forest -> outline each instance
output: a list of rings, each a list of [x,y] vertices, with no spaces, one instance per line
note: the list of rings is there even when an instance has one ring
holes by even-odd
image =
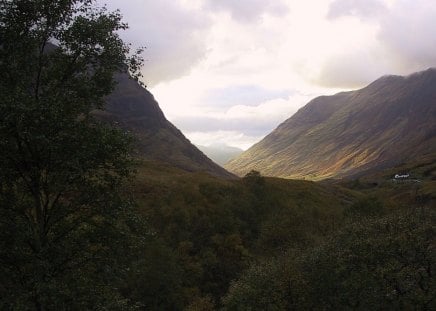
[[[408,184],[393,184],[390,180],[378,186],[365,179],[338,183],[332,182],[320,183],[263,177],[257,172],[252,172],[238,181],[224,181],[207,175],[177,172],[172,168],[158,167],[154,164],[144,164],[138,172],[135,191],[139,198],[139,208],[153,229],[155,241],[169,262],[163,265],[176,269],[165,270],[165,276],[153,276],[151,280],[166,280],[153,288],[164,288],[173,282],[162,297],[162,301],[155,301],[159,295],[143,283],[134,283],[136,288],[148,288],[137,297],[145,297],[152,292],[147,306],[152,309],[223,310],[252,310],[367,309],[375,306],[385,309],[433,309],[435,288],[432,273],[434,266],[434,190],[421,187],[417,191]]]

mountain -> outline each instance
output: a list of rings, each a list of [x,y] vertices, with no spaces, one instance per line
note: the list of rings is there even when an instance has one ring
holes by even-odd
[[[152,94],[125,74],[120,74],[115,77],[118,83],[113,93],[107,97],[106,102],[105,110],[97,111],[96,114],[99,118],[117,125],[133,134],[135,141],[135,151],[136,155],[147,160],[164,162],[187,171],[204,171],[219,177],[232,178],[234,176],[212,161],[197,148],[171,123],[166,118]]]
[[[243,151],[242,149],[230,146],[223,144],[213,144],[209,146],[205,146],[197,145],[198,148],[211,159],[215,162],[223,166],[225,163],[241,154]]]
[[[242,176],[252,169],[257,170],[266,175],[289,178],[307,178],[316,180],[337,177],[355,176],[366,171],[390,167],[422,155],[436,151],[436,68],[406,76],[384,76],[361,90],[339,93],[332,96],[321,96],[311,101],[262,140],[225,166],[228,170]]]

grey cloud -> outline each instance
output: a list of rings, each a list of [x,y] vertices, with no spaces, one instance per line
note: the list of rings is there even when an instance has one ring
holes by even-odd
[[[171,120],[178,128],[184,132],[203,132],[226,131],[235,131],[240,132],[247,136],[261,136],[273,130],[282,120],[273,119],[267,120],[256,120],[235,118],[231,119],[224,119],[211,117],[197,116],[193,116],[191,117],[179,117]]]
[[[399,0],[395,5],[389,15],[380,22],[379,40],[388,47],[394,58],[398,59],[397,63],[402,66],[404,70],[412,71],[436,66],[436,41],[434,31],[436,28],[436,2],[433,0],[412,0],[414,1]]]
[[[363,49],[353,53],[342,55],[338,55],[333,58],[329,59],[327,63],[322,67],[320,74],[317,78],[317,83],[327,87],[342,88],[357,88],[369,83],[381,76],[387,73],[384,66],[381,64],[374,65],[374,61],[372,59],[373,55],[368,51]]]
[[[339,18],[345,16],[356,16],[362,19],[369,19],[376,18],[387,11],[387,9],[383,2],[379,0],[336,0],[331,3],[327,17],[330,19],[334,19]]]
[[[359,87],[375,79],[384,74],[406,74],[436,66],[436,40],[434,34],[436,27],[436,2],[432,0],[397,0],[389,9],[383,6],[382,2],[375,0],[336,0],[331,5],[329,15],[330,19],[350,15],[355,16],[374,24],[378,26],[377,42],[373,47],[364,46],[359,50],[355,50],[343,55],[333,57],[325,63],[316,82],[324,86],[347,87]]]
[[[231,16],[236,20],[244,22],[252,22],[258,20],[262,14],[266,13],[274,15],[281,15],[287,12],[288,8],[285,3],[280,0],[205,0],[205,7],[211,10],[222,10],[230,12]]]
[[[121,35],[135,46],[146,46],[144,54],[145,62],[143,71],[144,81],[147,85],[152,86],[164,81],[168,81],[189,74],[190,70],[208,54],[206,40],[212,25],[211,15],[216,11],[229,11],[233,18],[241,22],[254,22],[265,13],[279,15],[287,11],[286,5],[280,0],[204,0],[202,9],[188,9],[182,5],[180,1],[170,0],[99,0],[103,3],[107,3],[110,9],[119,9],[131,28]]]
[[[207,16],[198,11],[191,11],[182,7],[178,1],[170,0],[149,1],[143,0],[106,0],[111,9],[119,9],[130,26],[130,30],[123,34],[126,40],[137,46],[146,46],[144,54],[145,62],[143,71],[145,83],[151,86],[163,81],[174,79],[189,73],[190,69],[207,54],[205,39],[210,25],[210,21]]]

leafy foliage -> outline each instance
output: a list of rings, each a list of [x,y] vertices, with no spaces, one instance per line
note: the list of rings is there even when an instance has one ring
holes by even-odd
[[[366,309],[376,305],[384,309],[431,309],[435,307],[434,294],[436,290],[432,274],[436,260],[432,247],[435,241],[434,225],[436,213],[430,209],[420,209],[412,211],[402,211],[380,218],[371,218],[361,222],[356,222],[346,227],[342,230],[324,246],[311,252],[304,258],[303,269],[310,287],[308,293],[313,306],[330,305],[328,306]]]
[[[432,273],[436,260],[433,248],[435,241],[434,223],[436,214],[433,209],[424,208],[411,211],[398,210],[388,215],[380,217],[369,217],[362,220],[354,220],[318,246],[311,247],[301,252],[290,251],[272,261],[268,260],[255,264],[246,271],[239,280],[233,283],[223,301],[227,310],[246,310],[321,309],[359,309],[366,310],[373,307],[392,310],[416,308],[422,310],[433,309],[435,305],[434,294],[436,290]]]
[[[0,220],[0,292],[2,309],[83,309],[123,306],[127,301],[119,295],[116,286],[127,262],[120,253],[134,254],[138,239],[128,235],[133,227],[141,231],[142,225],[132,212],[133,205],[121,196],[120,189],[131,173],[130,138],[123,132],[98,122],[91,115],[92,110],[102,107],[105,95],[109,94],[114,86],[113,74],[120,71],[130,71],[135,77],[140,63],[138,55],[128,56],[129,49],[118,36],[117,32],[126,28],[119,13],[96,8],[93,1],[4,0],[0,2],[0,99]]]
[[[265,256],[282,253],[291,245],[299,249],[318,243],[324,235],[333,231],[342,218],[343,202],[331,193],[329,189],[312,182],[283,180],[263,177],[259,175],[251,176],[236,181],[222,180],[201,173],[191,174],[154,163],[145,162],[139,167],[135,190],[140,198],[139,204],[150,225],[168,248],[175,250],[174,259],[182,270],[180,286],[173,289],[180,292],[181,305],[200,309],[211,303],[218,308],[221,304],[221,299],[226,293],[232,281],[240,277],[242,272]],[[272,259],[270,266],[271,270],[265,274],[272,275],[271,271],[280,271],[274,267]],[[269,298],[266,293],[263,298],[266,305]],[[350,200],[356,200],[351,195]]]

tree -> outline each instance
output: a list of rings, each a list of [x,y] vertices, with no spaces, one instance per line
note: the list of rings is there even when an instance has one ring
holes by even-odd
[[[245,183],[250,186],[253,187],[261,188],[265,184],[265,180],[264,179],[259,171],[252,170],[246,174],[243,178],[244,183]]]
[[[313,309],[317,306],[328,306],[334,309],[359,309],[366,310],[374,307],[385,310],[407,310],[411,309],[426,310],[432,310],[436,307],[435,294],[436,289],[433,274],[436,259],[434,254],[435,236],[434,224],[436,213],[431,207],[416,209],[395,211],[383,217],[370,217],[358,220],[346,226],[323,246],[312,251],[302,258],[302,270],[309,285],[300,297],[306,295],[306,302],[313,304],[307,309]]]
[[[225,310],[368,310],[372,309],[389,310],[434,310],[436,305],[435,295],[436,289],[433,273],[436,260],[434,252],[435,236],[434,226],[436,213],[430,206],[414,210],[394,210],[388,215],[356,219],[329,237],[322,243],[301,251],[290,249],[275,260],[264,260],[259,263],[254,263],[237,281],[233,282],[223,300]]]
[[[274,258],[270,258],[254,264],[242,274],[241,278],[235,281],[230,285],[228,293],[222,299],[224,306],[223,310],[273,310],[287,310],[286,294],[287,284],[283,280],[287,269],[284,264],[284,261]]]
[[[125,72],[138,79],[141,60],[139,52],[130,56],[129,46],[119,38],[118,31],[126,29],[119,12],[110,12],[103,8],[97,8],[93,0],[0,0],[0,243],[0,309],[86,309],[100,307],[112,307],[126,302],[119,295],[115,284],[122,271],[120,252],[127,255],[134,245],[132,237],[127,234],[138,221],[131,212],[132,206],[121,195],[122,184],[132,172],[132,162],[129,156],[130,138],[120,130],[98,122],[92,115],[93,110],[103,108],[104,98],[114,87],[114,73]]]

